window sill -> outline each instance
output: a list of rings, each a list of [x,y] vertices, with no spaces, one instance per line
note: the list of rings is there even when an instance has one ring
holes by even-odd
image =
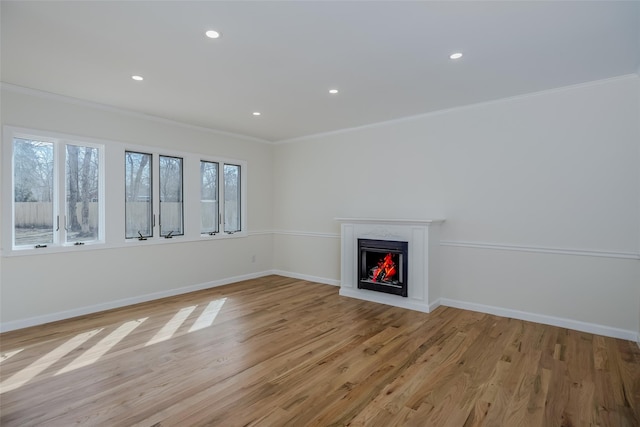
[[[2,257],[7,257],[26,256],[65,253],[111,249],[130,247],[141,247],[147,245],[156,245],[186,243],[222,240],[248,237],[247,231],[241,231],[229,234],[227,233],[220,233],[212,236],[206,235],[198,235],[197,237],[185,236],[175,236],[169,239],[162,237],[151,237],[141,241],[136,238],[132,239],[127,239],[119,243],[111,244],[104,242],[88,242],[83,245],[75,245],[71,244],[54,246],[36,249],[32,247],[18,248],[6,250],[2,250]]]

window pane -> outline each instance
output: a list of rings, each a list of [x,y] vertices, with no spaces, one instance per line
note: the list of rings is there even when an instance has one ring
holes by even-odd
[[[170,235],[183,235],[183,211],[182,158],[164,156],[160,156],[159,160],[160,199],[160,236]]]
[[[53,201],[54,181],[54,152],[53,143],[19,138],[14,138],[13,174],[14,178],[14,220],[15,232],[14,246],[45,244],[54,243]]]
[[[98,168],[99,162],[99,153],[98,148],[70,145],[66,145],[66,172],[65,176],[66,186],[66,209],[65,213],[66,219],[66,242],[72,242],[98,240],[99,234],[99,172]]]
[[[152,236],[152,207],[151,154],[132,152],[125,152],[125,198],[126,238],[144,237],[148,237]]]
[[[241,226],[240,185],[240,166],[225,164],[224,167],[224,232],[235,232],[241,230]]]
[[[200,165],[201,185],[201,233],[216,233],[219,231],[218,210],[218,163],[212,162],[201,161]]]

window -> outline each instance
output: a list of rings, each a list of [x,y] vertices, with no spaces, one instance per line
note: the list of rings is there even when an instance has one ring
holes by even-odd
[[[159,156],[160,216],[160,236],[167,237],[171,237],[175,235],[183,235],[184,222],[183,217],[183,159],[177,157]]]
[[[153,213],[152,184],[151,165],[152,155],[144,153],[125,151],[125,221],[126,225],[125,238],[137,238],[144,239],[153,235]]]
[[[103,207],[101,190],[102,176],[102,146],[54,138],[22,135],[15,133],[12,139],[13,240],[12,247],[22,249],[32,247],[40,249],[50,246],[77,245],[101,241],[103,233],[102,226]]]
[[[51,142],[20,138],[15,138],[13,144],[13,151],[14,213],[14,246],[30,246],[52,244],[54,240],[54,144]]]
[[[129,145],[115,141],[102,141],[75,136],[8,126],[3,126],[0,161],[2,165],[0,216],[2,230],[0,234],[2,255],[7,256],[76,251],[91,248],[111,248],[142,244],[162,244],[177,241],[199,241],[203,239],[222,239],[246,236],[246,162],[140,145]]]
[[[183,171],[183,158],[177,157],[160,155],[156,169],[153,166],[153,154],[130,151],[125,151],[125,219],[126,226],[125,235],[127,239],[137,238],[143,240],[153,236],[153,230],[155,226],[154,203],[154,190],[153,185],[155,170],[159,173],[156,178],[158,183],[159,207],[159,235],[167,238],[184,235]]]
[[[238,165],[224,164],[224,231],[227,233],[234,233],[241,230],[241,183],[240,166]]]
[[[216,235],[219,231],[219,219],[218,196],[218,162],[202,161],[201,159],[200,164],[200,195],[201,193],[200,204],[201,234]]]
[[[65,229],[67,242],[85,242],[98,240],[99,234],[100,212],[98,208],[100,197],[99,174],[99,150],[94,147],[71,145],[66,145],[66,171],[65,175],[66,191]]]
[[[242,217],[243,213],[242,198],[241,165],[222,163],[222,167],[216,162],[201,160],[200,164],[201,208],[201,234],[216,235],[222,223],[224,233],[233,234],[242,231]],[[222,205],[218,203],[219,190],[217,182],[222,182]]]

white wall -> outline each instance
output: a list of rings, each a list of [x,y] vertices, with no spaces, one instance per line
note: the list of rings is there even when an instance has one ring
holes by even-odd
[[[636,337],[640,328],[640,262],[637,258],[640,251],[640,77],[630,76],[309,138],[277,146],[66,101],[3,89],[0,107],[2,124],[247,160],[249,169],[248,198],[249,237],[224,241],[184,243],[60,254],[0,257],[0,321],[5,329],[151,296],[157,296],[259,274],[274,269],[287,274],[337,284],[340,278],[339,227],[334,217],[447,218],[441,232],[443,303],[591,330],[614,336]]]
[[[447,218],[442,228],[443,281],[443,303],[505,314],[524,313],[533,319],[577,327],[583,324],[611,335],[634,337],[638,329],[640,286],[640,198],[638,77],[634,75],[494,102],[276,145],[274,161],[274,188],[275,268],[301,276],[324,277],[328,283],[339,280],[339,246],[337,217]]]
[[[42,96],[32,91],[21,91],[5,86],[1,94],[1,124],[120,142],[243,160],[247,160],[248,194],[248,237],[213,241],[161,244],[152,246],[96,250],[69,253],[0,257],[0,281],[1,290],[0,320],[4,330],[157,296],[168,295],[205,285],[217,284],[257,275],[272,268],[272,237],[269,232],[272,222],[272,146],[264,143],[122,112],[67,100],[60,97]],[[122,212],[110,212],[108,205],[106,215],[122,215]]]

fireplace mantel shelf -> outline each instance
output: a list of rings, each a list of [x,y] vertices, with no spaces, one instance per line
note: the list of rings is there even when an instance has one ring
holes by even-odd
[[[342,223],[361,224],[378,224],[401,225],[427,225],[441,223],[445,221],[444,219],[430,219],[426,220],[412,219],[389,219],[367,218],[335,218],[335,221]]]

